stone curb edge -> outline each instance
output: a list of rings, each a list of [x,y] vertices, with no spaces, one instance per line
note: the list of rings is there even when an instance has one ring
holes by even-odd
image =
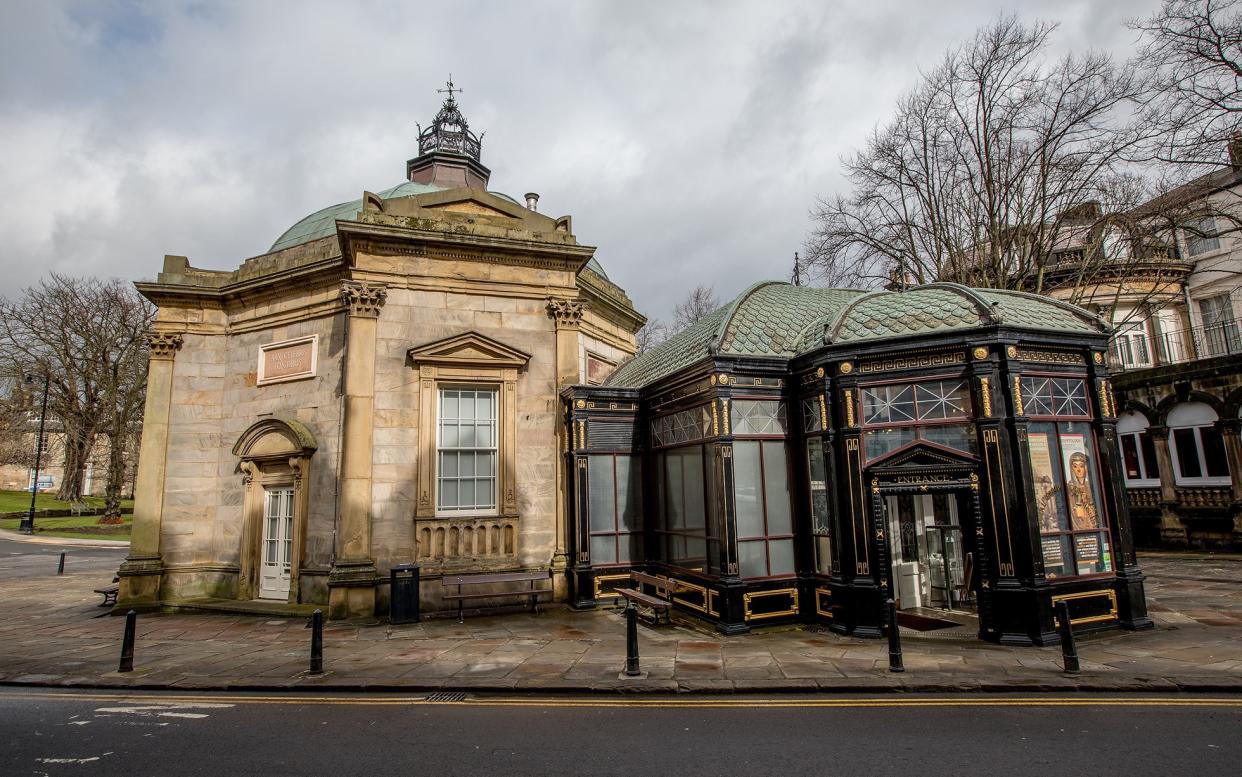
[[[572,682],[535,684],[480,682],[394,684],[387,682],[365,683],[354,682],[288,683],[236,682],[208,683],[111,682],[107,680],[69,678],[62,680],[0,680],[0,688],[44,688],[117,691],[213,692],[364,693],[416,693],[445,692],[521,694],[535,696],[574,694],[711,696],[750,695],[762,693],[781,694],[965,694],[1082,693],[1242,694],[1242,682],[1235,684],[1216,681],[1179,681],[1166,678],[1110,682],[1062,682],[1000,683],[988,682],[968,683],[910,683],[904,684],[797,681],[726,681],[713,683],[681,682],[669,680],[643,680],[594,683]]]

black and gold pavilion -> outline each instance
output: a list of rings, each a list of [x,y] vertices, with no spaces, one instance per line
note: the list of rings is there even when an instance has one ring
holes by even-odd
[[[973,610],[980,638],[1010,644],[1046,644],[1055,640],[1054,605],[1064,599],[1077,627],[1150,628],[1130,531],[1115,431],[1116,409],[1106,361],[1108,330],[1098,318],[1075,306],[1023,293],[933,283],[897,293],[813,288],[762,282],[675,337],[623,365],[602,385],[564,389],[571,604],[582,609],[613,600],[633,568],[679,581],[676,605],[730,634],[789,621],[821,622],[842,633],[878,637],[888,597],[902,610]]]

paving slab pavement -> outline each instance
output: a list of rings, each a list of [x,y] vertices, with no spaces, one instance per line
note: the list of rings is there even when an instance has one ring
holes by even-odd
[[[642,677],[624,678],[624,619],[612,607],[584,613],[553,607],[538,615],[522,613],[472,617],[460,625],[453,618],[429,619],[419,624],[333,623],[325,630],[324,675],[308,674],[310,632],[305,620],[248,615],[189,613],[139,615],[133,673],[116,672],[124,619],[109,616],[91,589],[104,582],[97,571],[0,580],[5,595],[0,601],[0,684],[159,689],[487,691],[712,693],[806,691],[844,692],[1029,691],[1242,691],[1242,557],[1207,554],[1153,554],[1142,557],[1154,631],[1089,634],[1078,639],[1083,671],[1075,676],[1062,673],[1059,647],[1010,647],[903,632],[904,674],[888,672],[887,642],[840,636],[819,628],[776,627],[734,637],[722,637],[688,616],[675,616],[674,626],[639,626]]]

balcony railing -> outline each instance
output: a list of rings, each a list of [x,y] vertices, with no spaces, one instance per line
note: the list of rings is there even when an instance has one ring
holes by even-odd
[[[1232,319],[1200,327],[1194,327],[1162,333],[1154,338],[1145,333],[1118,333],[1111,346],[1114,363],[1121,370],[1143,369],[1155,366],[1183,363],[1195,360],[1242,353],[1242,321]]]

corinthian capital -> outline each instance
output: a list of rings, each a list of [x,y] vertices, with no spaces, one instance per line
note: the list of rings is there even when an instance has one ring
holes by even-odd
[[[149,350],[150,359],[170,360],[174,359],[177,351],[182,344],[183,338],[181,334],[167,332],[149,331],[144,334]]]
[[[584,310],[583,302],[557,298],[549,298],[547,304],[548,313],[554,320],[557,328],[577,328],[580,324]]]
[[[342,298],[353,316],[374,318],[379,316],[380,310],[386,302],[387,289],[385,285],[355,281],[343,281],[342,286]]]

